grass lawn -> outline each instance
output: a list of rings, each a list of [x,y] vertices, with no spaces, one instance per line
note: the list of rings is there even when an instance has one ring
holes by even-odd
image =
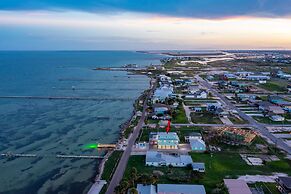
[[[241,158],[238,153],[231,154],[227,153],[216,153],[211,155],[209,154],[191,153],[191,158],[192,156],[194,162],[204,162],[206,166],[206,170],[205,174],[201,177],[197,178],[190,177],[191,170],[184,168],[155,167],[151,167],[145,166],[145,156],[131,156],[128,163],[124,176],[125,179],[130,179],[130,170],[134,167],[136,168],[139,175],[144,174],[152,175],[154,171],[159,171],[163,173],[158,179],[158,183],[170,183],[198,184],[202,184],[205,186],[207,193],[211,193],[211,192],[216,186],[218,184],[222,183],[224,178],[236,178],[241,175],[254,175],[258,174],[263,175],[269,175],[273,172],[280,172],[284,173],[291,174],[291,162],[286,160],[275,162],[268,162],[265,166],[259,167],[250,166],[245,163]],[[177,180],[174,180],[174,175]]]
[[[131,176],[130,172],[133,167],[137,168],[138,175],[145,174],[152,175],[154,170],[155,171],[159,171],[163,173],[165,175],[160,176],[158,182],[158,183],[162,183],[177,184],[178,182],[174,180],[170,180],[173,178],[179,177],[185,181],[179,182],[181,183],[190,182],[189,178],[188,176],[191,171],[191,170],[184,168],[177,168],[163,167],[159,167],[145,166],[145,156],[130,156],[123,178],[129,180]]]
[[[211,124],[222,124],[222,123],[218,116],[215,115],[210,113],[191,113],[191,118],[193,123]]]
[[[284,92],[286,92],[286,89],[283,87],[275,83],[271,82],[267,82],[266,84],[261,84],[260,87],[269,91]]]
[[[101,178],[103,179],[101,180],[106,180],[106,181],[110,180],[111,176],[115,169],[117,164],[118,164],[118,162],[121,157],[123,152],[121,151],[114,151],[110,156],[106,162],[105,165]]]
[[[276,183],[267,183],[260,182],[253,184],[249,184],[249,187],[258,188],[262,189],[266,194],[272,193],[273,194],[280,194],[280,193],[276,186]]]
[[[186,116],[185,111],[181,103],[177,108],[176,113],[171,116],[173,116],[172,121],[174,123],[188,123],[188,120]]]
[[[229,119],[232,123],[237,124],[246,124],[249,122],[241,118],[237,118],[236,116],[228,116]]]
[[[284,173],[291,174],[291,160],[284,160],[272,162],[267,162],[266,166],[256,167],[247,165],[246,162],[243,161],[238,153],[229,154],[227,153],[216,153],[211,155],[209,154],[203,154],[191,153],[193,160],[199,162],[204,162],[206,166],[206,172],[204,177],[200,180],[195,183],[204,184],[208,192],[217,184],[221,182],[225,178],[235,178],[240,175],[257,175],[255,174],[268,175],[273,173],[271,172],[280,172]]]
[[[107,182],[107,184],[103,186],[102,190],[101,190],[100,194],[105,194],[110,181],[113,174],[114,173],[118,163],[121,157],[123,152],[121,151],[114,151],[110,156],[106,162],[105,163],[104,169],[102,174],[101,177],[102,180],[106,180]]]

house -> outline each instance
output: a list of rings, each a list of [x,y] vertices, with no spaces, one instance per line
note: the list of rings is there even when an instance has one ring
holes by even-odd
[[[272,95],[273,96],[269,96],[268,99],[270,102],[282,107],[286,106],[290,106],[291,104],[291,102],[287,101],[281,97],[280,96]]]
[[[278,122],[282,121],[281,122],[285,120],[285,118],[279,115],[274,115],[270,116],[270,119],[273,121]]]
[[[246,182],[244,180],[234,179],[224,179],[224,183],[228,190],[228,193],[231,194],[252,194],[252,193]]]
[[[149,185],[137,184],[137,188],[138,194],[157,194],[156,190],[156,186],[154,185]]]
[[[153,166],[157,167],[164,166],[183,167],[187,167],[185,166],[190,165],[193,163],[192,157],[188,155],[170,154],[161,152],[153,151],[147,151],[146,156],[146,165],[149,166]]]
[[[244,102],[247,101],[255,101],[257,97],[256,95],[252,94],[237,94],[237,96],[239,100]]]
[[[244,77],[255,74],[252,72],[242,71],[244,72],[237,72],[234,74],[242,78],[246,78]]]
[[[193,161],[192,166],[193,171],[204,172],[205,172],[205,164],[203,163],[198,163],[194,162]]]
[[[205,189],[203,185],[191,185],[173,184],[158,184],[157,188],[158,194],[206,194],[206,193]]]
[[[218,102],[208,103],[207,104],[207,111],[211,112],[215,112],[218,108],[222,108],[222,104],[221,103],[217,101]]]
[[[192,110],[195,112],[199,112],[206,111],[208,107],[207,104],[198,104],[190,108]]]
[[[291,79],[291,74],[287,74],[281,71],[278,71],[277,76],[282,79]]]
[[[151,133],[150,134],[150,144],[156,146],[157,146],[158,149],[178,149],[179,139],[177,133],[173,132],[156,132],[158,133],[153,132]]]
[[[153,106],[153,110],[155,115],[164,115],[168,113],[169,113],[170,109],[167,105],[156,103],[158,104],[154,104]]]
[[[270,76],[262,75],[250,75],[245,78],[248,80],[256,81],[263,80],[270,80]]]
[[[223,76],[224,78],[229,79],[235,79],[238,77],[234,74],[230,73],[225,73]]]
[[[153,96],[152,100],[155,104],[158,100],[158,102],[164,102],[166,98],[170,98],[173,94],[173,87],[171,86],[163,86],[161,87],[156,89]]]
[[[258,103],[259,109],[259,110],[264,111],[269,113],[278,114],[283,114],[285,113],[283,109],[279,106],[277,106],[271,103],[266,101],[263,101]]]
[[[201,133],[195,132],[194,132],[190,133],[190,134],[185,136],[185,140],[186,142],[190,142],[191,139],[202,139],[202,137]]]
[[[194,94],[200,90],[200,89],[199,85],[191,85],[189,86],[188,87],[188,94]]]
[[[191,139],[189,140],[191,148],[192,151],[201,152],[205,152],[206,150],[206,146],[205,142],[201,139]]]
[[[278,190],[283,194],[290,194],[291,192],[291,177],[278,177],[276,180],[276,181],[278,185]]]
[[[205,90],[201,90],[195,93],[195,97],[198,99],[206,99],[208,96],[208,94]]]
[[[203,185],[195,185],[177,184],[164,184],[150,185],[137,184],[137,188],[138,194],[206,194],[206,191]]]

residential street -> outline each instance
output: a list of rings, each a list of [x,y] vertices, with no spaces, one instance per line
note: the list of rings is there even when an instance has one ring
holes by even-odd
[[[195,77],[200,83],[203,86],[210,90],[213,94],[217,96],[230,108],[237,111],[240,117],[248,121],[250,125],[254,127],[256,129],[264,136],[270,139],[276,146],[281,148],[287,152],[289,154],[291,154],[291,149],[282,139],[276,138],[273,134],[269,132],[267,128],[265,127],[266,125],[258,123],[257,121],[240,110],[235,106],[223,95],[218,92],[214,89],[212,87],[208,82],[204,80],[198,75],[195,76]]]

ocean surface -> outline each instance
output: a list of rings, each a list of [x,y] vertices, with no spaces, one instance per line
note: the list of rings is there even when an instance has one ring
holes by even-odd
[[[146,76],[134,75],[119,71],[97,71],[92,69],[99,67],[120,67],[125,64],[136,63],[141,67],[152,64],[158,64],[161,56],[127,51],[43,51],[39,52],[31,51],[24,52],[20,51],[12,51],[8,52],[0,51],[0,96],[66,96],[102,98],[104,100],[69,100],[61,99],[57,100],[41,99],[0,99],[0,153],[14,153],[37,154],[43,157],[35,158],[10,158],[0,157],[0,194],[65,193],[79,194],[88,191],[96,174],[96,169],[98,165],[98,160],[82,159],[55,159],[56,154],[93,155],[102,154],[97,149],[85,149],[85,144],[96,143],[113,143],[117,141],[119,136],[119,126],[129,118],[133,110],[133,104],[135,100],[149,85],[149,80]]]

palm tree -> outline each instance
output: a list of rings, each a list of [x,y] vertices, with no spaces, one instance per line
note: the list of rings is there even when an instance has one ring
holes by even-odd
[[[130,187],[129,194],[138,194],[138,192],[136,188],[132,187],[131,189]]]
[[[149,180],[150,184],[156,184],[158,181],[158,177],[153,175],[154,176],[151,176]]]
[[[135,181],[138,179],[137,174],[137,169],[134,167],[132,167],[131,171],[130,175],[131,173],[131,178],[130,176],[131,179],[130,180],[132,184],[133,188],[135,185]]]
[[[121,193],[126,193],[127,190],[129,186],[129,182],[127,180],[123,180],[120,185],[121,189]]]
[[[139,181],[143,184],[147,184],[147,183],[150,178],[147,174],[143,174],[139,177]]]

